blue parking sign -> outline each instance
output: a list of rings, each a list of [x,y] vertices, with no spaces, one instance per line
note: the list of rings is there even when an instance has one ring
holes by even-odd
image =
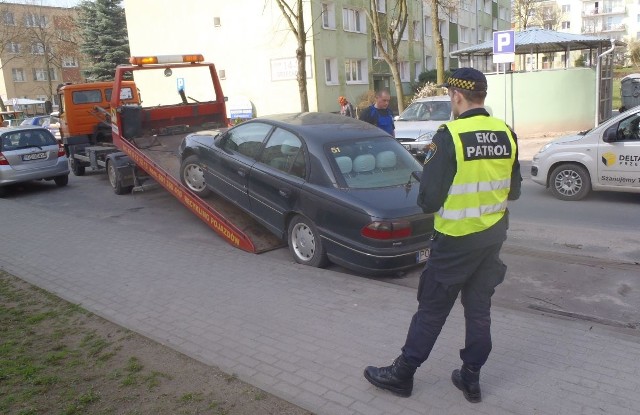
[[[494,63],[501,63],[514,62],[515,58],[515,31],[511,30],[505,31],[497,31],[493,33],[493,59]]]

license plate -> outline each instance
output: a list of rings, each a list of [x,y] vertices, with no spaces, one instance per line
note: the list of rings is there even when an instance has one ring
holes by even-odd
[[[424,249],[419,251],[418,251],[416,255],[417,259],[417,263],[426,262],[430,254],[430,249]]]
[[[403,144],[403,145],[407,150],[411,150],[411,149],[410,145]]]
[[[36,160],[41,159],[45,159],[47,156],[46,152],[42,152],[40,153],[36,153],[26,154],[22,156],[22,160],[25,161]]]

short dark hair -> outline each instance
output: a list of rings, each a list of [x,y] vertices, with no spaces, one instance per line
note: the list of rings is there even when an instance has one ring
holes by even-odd
[[[375,96],[378,97],[382,95],[382,94],[386,94],[390,96],[391,95],[389,90],[385,88],[378,90],[375,92]]]
[[[466,100],[475,104],[483,104],[485,99],[487,95],[487,91],[474,91],[453,87],[449,87],[449,89],[456,90],[464,96]]]

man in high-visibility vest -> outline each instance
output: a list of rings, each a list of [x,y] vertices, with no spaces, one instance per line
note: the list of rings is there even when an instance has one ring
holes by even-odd
[[[364,377],[376,386],[406,397],[412,394],[414,372],[428,357],[459,293],[464,310],[466,334],[465,346],[460,351],[462,367],[453,371],[451,378],[454,385],[463,392],[465,398],[473,403],[482,401],[479,380],[480,370],[487,360],[492,347],[490,328],[490,306],[495,287],[503,281],[507,269],[498,255],[507,234],[508,222],[507,200],[515,200],[520,196],[521,178],[516,136],[504,122],[490,116],[484,107],[487,88],[486,77],[480,71],[470,68],[460,68],[453,73],[444,86],[448,88],[454,120],[440,127],[425,151],[425,159],[417,204],[427,213],[434,213],[434,231],[430,257],[421,276],[417,294],[419,306],[412,319],[401,355],[389,367],[366,367]]]

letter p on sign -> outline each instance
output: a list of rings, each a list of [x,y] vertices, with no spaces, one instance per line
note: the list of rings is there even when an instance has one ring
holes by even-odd
[[[515,33],[512,29],[507,31],[498,31],[493,33],[493,63],[503,63],[514,62],[515,54]]]

